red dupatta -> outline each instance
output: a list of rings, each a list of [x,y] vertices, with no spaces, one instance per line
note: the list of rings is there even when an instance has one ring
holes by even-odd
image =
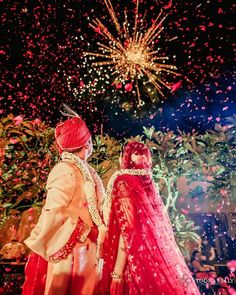
[[[178,295],[196,295],[200,294],[181,253],[175,241],[171,224],[167,213],[163,203],[155,188],[155,186],[150,175],[135,175],[135,170],[146,169],[150,168],[151,162],[151,155],[149,149],[144,145],[140,143],[130,143],[126,149],[123,158],[122,168],[131,169],[133,175],[127,173],[128,170],[121,171],[114,181],[112,188],[111,198],[112,200],[110,209],[109,220],[108,235],[104,247],[104,271],[102,283],[105,291],[108,291],[111,280],[110,275],[114,268],[118,249],[119,236],[121,234],[124,240],[125,248],[127,255],[127,264],[124,277],[125,284],[123,294],[143,294],[147,295],[151,294]],[[131,156],[133,152],[136,156]],[[138,162],[134,163],[137,158]]]

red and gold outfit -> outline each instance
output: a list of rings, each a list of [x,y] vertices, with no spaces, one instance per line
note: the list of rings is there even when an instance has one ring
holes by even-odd
[[[122,166],[122,170],[113,178],[108,186],[108,193],[105,201],[104,216],[105,220],[108,224],[108,235],[104,245],[104,269],[102,285],[104,293],[108,292],[112,281],[111,275],[119,261],[119,242],[122,237],[126,254],[126,263],[123,272],[123,287],[115,294],[125,294],[134,295],[138,294],[153,295],[159,294],[168,295],[198,295],[200,294],[190,272],[178,247],[175,241],[171,224],[167,213],[161,198],[158,194],[151,176],[151,155],[148,147],[141,143],[133,142],[127,145],[124,151]]]
[[[47,192],[46,202],[38,222],[25,243],[34,253],[30,257],[25,270],[26,278],[23,288],[23,295],[67,295],[82,294],[86,295],[93,294],[97,281],[97,242],[99,227],[103,224],[99,214],[103,196],[103,189],[101,181],[95,171],[87,163],[71,152],[83,146],[91,137],[91,136],[84,122],[79,118],[73,118],[59,124],[56,129],[56,141],[62,155],[62,161],[57,164],[52,170],[49,175],[46,188]]]

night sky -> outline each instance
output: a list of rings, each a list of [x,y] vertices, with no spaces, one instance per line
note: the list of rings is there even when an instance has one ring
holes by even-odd
[[[103,0],[63,1],[1,1],[3,12],[1,16],[3,31],[3,46],[0,51],[2,60],[1,81],[3,92],[1,99],[1,117],[11,113],[33,119],[40,118],[53,126],[61,119],[59,110],[65,102],[84,118],[94,133],[100,133],[101,127],[111,135],[118,137],[134,135],[142,132],[142,126],[153,126],[164,131],[180,129],[187,131],[203,132],[207,129],[213,128],[215,123],[227,124],[226,118],[235,113],[236,105],[233,72],[233,8],[228,1],[215,0],[209,1],[202,0],[156,1],[152,0],[140,1],[139,15],[141,19],[145,13],[144,30],[148,29],[161,9],[169,15],[164,23],[165,28],[157,42],[162,54],[170,57],[170,62],[177,66],[180,77],[172,77],[170,83],[179,86],[171,91],[165,91],[165,99],[159,97],[154,104],[142,88],[145,106],[138,108],[135,95],[123,88],[118,90],[114,84],[114,78],[107,68],[107,78],[96,87],[89,88],[98,73],[90,62],[85,63],[83,51],[96,51],[98,41],[102,40],[101,35],[89,26],[89,18],[99,17],[110,30],[114,29]],[[112,1],[113,5],[121,21],[124,16],[123,10],[127,10],[130,23],[134,22],[135,1]],[[68,84],[68,76],[71,80],[70,88]]]

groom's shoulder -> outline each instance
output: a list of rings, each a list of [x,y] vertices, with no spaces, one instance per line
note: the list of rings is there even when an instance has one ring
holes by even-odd
[[[53,176],[55,176],[60,177],[58,176],[64,177],[68,175],[80,177],[82,174],[79,168],[74,164],[70,162],[66,161],[60,161],[53,167],[49,174],[49,178]]]

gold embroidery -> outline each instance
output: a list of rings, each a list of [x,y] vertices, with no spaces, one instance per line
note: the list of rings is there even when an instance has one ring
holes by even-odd
[[[79,238],[79,242],[84,243],[87,238],[89,233],[90,233],[91,228],[90,228],[88,225],[86,229],[84,229],[84,230],[81,234]]]
[[[120,198],[127,197],[129,195],[128,184],[124,181],[122,180],[118,182],[117,185],[117,193],[118,197],[122,197]]]
[[[67,152],[63,152],[61,156],[62,160],[64,161],[68,161],[75,164],[78,167],[82,174],[86,189],[85,190],[85,194],[88,205],[88,209],[91,216],[92,220],[96,225],[98,228],[99,233],[105,230],[106,230],[106,228],[104,224],[99,213],[97,206],[96,198],[95,183],[93,176],[91,175],[95,173],[94,169],[80,159],[79,157],[72,153]],[[101,249],[100,234],[98,234],[97,247],[98,250]],[[99,188],[102,184],[98,182],[98,178],[97,177],[96,182]],[[100,188],[100,192],[102,192],[101,186]],[[96,255],[100,256],[100,252]]]
[[[131,175],[139,176],[150,175],[151,177],[151,171],[148,169],[121,169],[121,170],[114,173],[110,179],[108,184],[107,189],[106,195],[103,208],[103,214],[105,225],[108,226],[110,213],[111,209],[112,199],[112,192],[114,184],[115,181],[118,176],[126,174]]]
[[[79,218],[77,225],[71,236],[65,246],[62,247],[62,248],[52,255],[45,259],[52,263],[56,263],[66,258],[72,251],[75,246],[76,243],[79,242],[83,243],[86,239],[91,229],[90,228],[87,224],[86,224]]]

